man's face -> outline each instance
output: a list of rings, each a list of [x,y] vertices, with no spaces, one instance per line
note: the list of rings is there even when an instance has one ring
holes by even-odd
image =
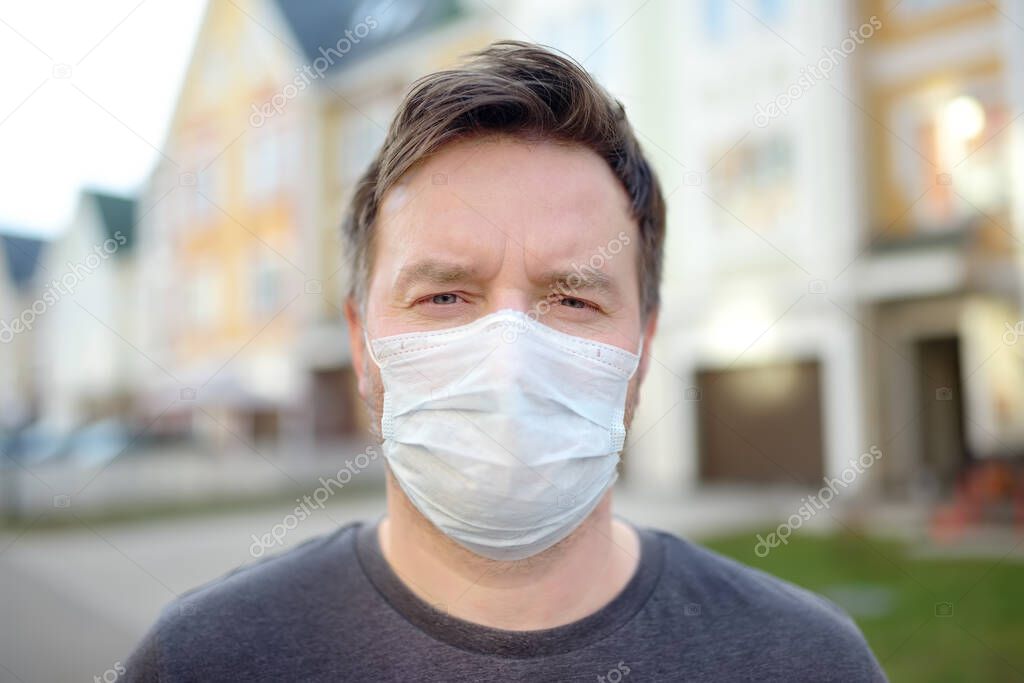
[[[378,421],[382,392],[378,368],[366,358],[361,324],[365,324],[370,338],[459,326],[501,309],[515,309],[559,331],[637,352],[642,334],[653,335],[654,315],[643,321],[638,274],[639,233],[630,213],[628,196],[605,162],[595,152],[580,146],[499,137],[470,139],[448,145],[410,172],[386,194],[376,222],[372,272],[367,291],[365,320],[360,320],[350,302],[350,332],[360,392]],[[627,425],[647,363],[646,354],[631,384],[627,408]]]

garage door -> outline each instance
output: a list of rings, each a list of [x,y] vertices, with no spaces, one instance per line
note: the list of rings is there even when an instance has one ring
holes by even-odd
[[[710,482],[749,482],[799,484],[820,484],[823,476],[823,444],[822,411],[818,361],[807,361],[728,370],[708,370],[698,373],[699,400],[697,406],[702,480]]]

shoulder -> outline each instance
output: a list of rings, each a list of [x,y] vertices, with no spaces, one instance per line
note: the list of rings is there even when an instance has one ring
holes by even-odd
[[[278,637],[303,620],[315,620],[324,609],[324,592],[348,590],[354,573],[359,571],[352,543],[361,523],[352,523],[328,534],[309,540],[285,552],[236,569],[206,584],[182,594],[167,605],[131,655],[126,666],[128,680],[159,680],[160,676],[176,670],[184,663],[201,668],[204,658],[226,662],[233,656],[243,654],[241,646],[245,644],[255,648],[268,645],[268,639]],[[328,572],[332,578],[331,582],[323,581]]]
[[[820,595],[665,532],[655,532],[660,535],[665,549],[664,589],[682,603],[682,610],[702,623],[703,628],[732,643],[735,654],[750,655],[744,648],[757,651],[759,657],[768,660],[776,657],[788,666],[808,671],[829,680],[886,680],[880,667],[856,624],[840,607]]]
[[[685,540],[666,532],[657,532],[661,538],[666,552],[666,572],[671,579],[701,586],[705,595],[712,597],[717,606],[732,609],[741,609],[789,615],[804,615],[809,618],[850,622],[850,618],[836,605],[824,597],[699,545]]]
[[[352,542],[360,523],[352,523],[326,534],[308,540],[284,552],[238,568],[213,581],[184,593],[163,611],[172,617],[177,613],[189,617],[212,618],[222,622],[225,615],[238,614],[254,608],[264,613],[302,603],[310,591],[321,590],[317,584],[325,572],[343,573],[356,561]],[[193,628],[197,620],[191,620]]]

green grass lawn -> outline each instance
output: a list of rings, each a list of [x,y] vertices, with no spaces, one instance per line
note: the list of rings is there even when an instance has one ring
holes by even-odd
[[[1018,560],[919,559],[909,556],[906,547],[898,542],[867,539],[852,534],[817,536],[797,532],[787,546],[776,547],[763,559],[754,554],[754,533],[704,541],[707,546],[744,563],[823,594],[841,605],[853,615],[892,682],[909,681],[1024,681],[1024,565]]]

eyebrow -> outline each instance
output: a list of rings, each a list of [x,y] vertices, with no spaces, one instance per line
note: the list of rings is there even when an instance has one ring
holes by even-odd
[[[399,272],[394,283],[393,291],[401,298],[415,285],[425,282],[432,284],[444,285],[473,279],[478,276],[474,269],[458,263],[427,259],[404,265]]]
[[[470,281],[479,278],[478,272],[473,268],[458,263],[428,259],[405,264],[396,277],[392,291],[400,298],[405,298],[409,290],[418,284],[449,285],[453,283]],[[551,270],[543,273],[534,281],[542,283],[549,293],[569,294],[596,291],[614,298],[619,296],[620,290],[616,282],[605,273],[589,268]]]
[[[543,273],[538,279],[552,292],[567,294],[593,290],[612,297],[618,297],[620,292],[617,284],[611,277],[604,273],[590,268],[581,268],[572,270],[554,270]],[[571,285],[575,282],[576,286]]]

